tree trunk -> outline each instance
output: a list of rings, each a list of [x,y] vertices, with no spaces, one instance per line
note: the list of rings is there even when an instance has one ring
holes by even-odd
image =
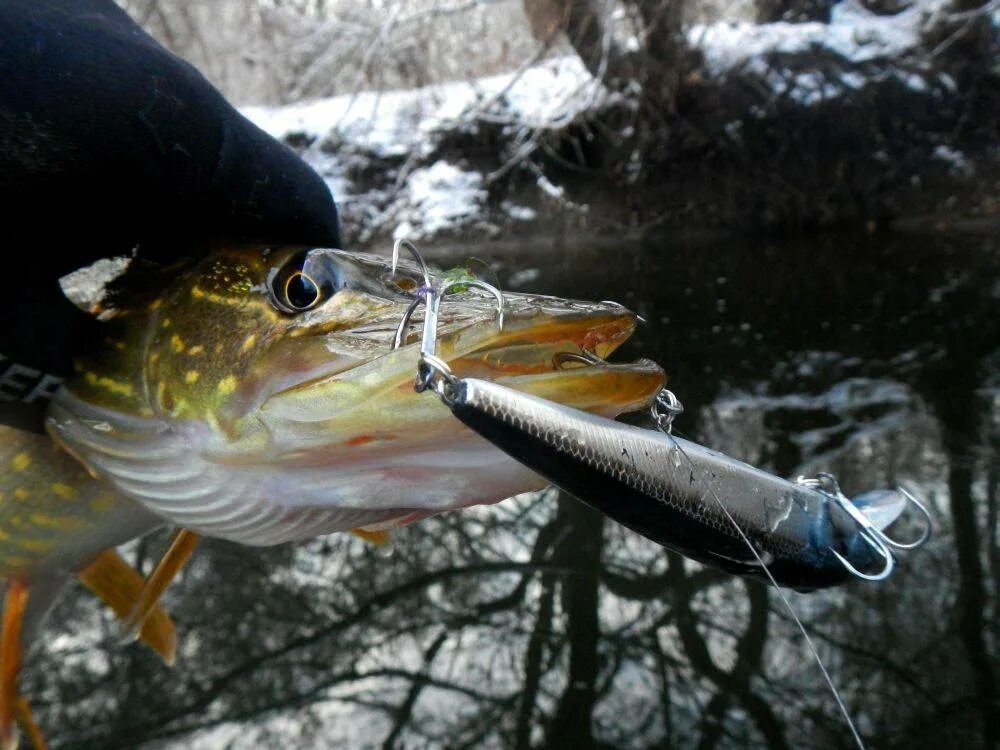
[[[682,27],[685,0],[624,0],[623,4],[632,8],[642,27],[638,36],[645,44],[638,52],[627,51],[615,37],[611,24],[604,14],[606,4],[597,0],[524,0],[524,8],[535,38],[549,39],[555,28],[562,30],[579,58],[593,76],[611,85],[638,82],[648,98],[672,111],[679,85],[693,65],[688,56],[688,48]]]
[[[559,515],[569,531],[560,546],[559,555],[576,568],[576,575],[565,578],[562,584],[562,601],[567,624],[567,637],[570,652],[568,682],[547,732],[545,747],[590,750],[596,746],[592,726],[593,712],[597,694],[599,623],[599,580],[603,539],[603,516],[573,498],[560,497]]]

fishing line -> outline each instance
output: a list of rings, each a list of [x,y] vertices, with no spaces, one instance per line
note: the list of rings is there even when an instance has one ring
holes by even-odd
[[[795,622],[833,695],[838,706],[846,721],[856,743],[860,750],[866,750],[865,745],[847,709],[810,636],[783,591],[779,586],[768,567],[748,536],[744,532],[716,492],[713,486],[701,476],[695,464],[672,434],[668,432],[664,432],[671,440],[678,450],[687,460],[691,467],[692,473],[698,473],[699,480],[703,482],[735,529],[760,564]]]

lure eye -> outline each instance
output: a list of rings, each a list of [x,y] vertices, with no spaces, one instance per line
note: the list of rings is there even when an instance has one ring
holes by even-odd
[[[307,250],[295,254],[279,267],[270,269],[267,279],[267,287],[268,295],[273,306],[282,312],[290,314],[299,314],[315,308],[331,297],[336,290],[342,286],[338,281],[338,274],[334,266],[310,255]]]

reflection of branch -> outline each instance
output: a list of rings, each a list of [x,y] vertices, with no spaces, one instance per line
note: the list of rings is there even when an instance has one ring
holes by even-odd
[[[671,683],[670,677],[674,670],[669,666],[658,637],[654,631],[650,639],[652,650],[656,660],[657,676],[660,683],[660,708],[664,729],[664,747],[674,747],[673,734]]]
[[[697,629],[698,621],[690,605],[691,595],[682,565],[671,565],[670,571],[674,580],[673,601],[676,615],[674,620],[684,649],[692,665],[712,682],[720,692],[729,692],[740,701],[763,735],[771,748],[788,748],[781,723],[769,705],[752,691],[750,685],[752,676],[759,672],[767,633],[767,588],[752,582],[746,583],[750,613],[747,627],[737,646],[737,657],[733,668],[728,672],[718,667],[711,655],[707,645]],[[725,707],[721,699],[708,707],[714,711],[722,712]]]
[[[715,747],[724,731],[725,727],[724,717],[731,704],[733,693],[729,691],[719,691],[713,695],[707,706],[703,711],[699,725],[700,740],[698,746],[698,750],[711,750]]]
[[[672,582],[671,575],[667,569],[661,575],[627,575],[615,572],[610,565],[605,565],[601,572],[601,581],[614,596],[633,601],[647,601],[661,598],[667,591]],[[728,582],[731,578],[710,568],[704,567],[688,575],[688,587],[693,592],[715,584]],[[670,558],[674,560],[682,559],[678,556]]]
[[[616,573],[606,566],[601,572],[601,581],[614,596],[633,601],[646,601],[662,597],[670,586],[671,580],[668,570],[657,576],[629,576]]]
[[[310,633],[291,639],[280,645],[252,656],[238,665],[217,676],[199,690],[184,704],[174,707],[155,717],[144,727],[125,728],[117,739],[119,746],[130,747],[147,738],[148,726],[163,727],[187,716],[202,714],[231,686],[247,678],[264,665],[300,649],[313,645],[374,617],[381,609],[425,589],[430,585],[460,578],[481,576],[485,574],[511,572],[535,573],[542,572],[567,576],[577,575],[579,571],[566,567],[542,563],[495,562],[482,563],[427,572],[385,591],[376,593],[358,604],[351,613]],[[157,736],[173,736],[191,730],[189,726],[175,726],[159,732]],[[339,680],[360,679],[359,673],[351,670],[339,675]],[[490,602],[477,609],[477,613],[490,610],[496,603]]]
[[[862,647],[856,640],[840,639],[820,629],[813,624],[802,621],[802,625],[811,636],[832,646],[838,651],[869,660],[877,665],[879,671],[891,673],[901,681],[919,693],[935,709],[939,708],[939,704],[934,693],[923,686],[914,675],[894,660],[884,651],[873,651]],[[794,622],[784,608],[775,608],[771,613],[795,628]]]
[[[1000,514],[1000,460],[1000,430],[991,438],[992,445],[986,460],[986,513],[987,555],[995,608],[1000,608],[1000,524],[997,519]]]
[[[432,663],[437,654],[448,638],[448,630],[443,630],[424,652],[424,666],[420,673],[412,680],[411,686],[403,703],[397,710],[393,726],[383,743],[383,750],[393,750],[396,746],[396,741],[410,719],[413,709],[420,694],[429,683],[429,671]]]
[[[598,584],[603,536],[603,516],[574,499],[561,497],[556,522],[570,531],[559,546],[556,559],[576,566],[580,575],[564,580],[561,586],[562,604],[566,614],[567,639],[570,645],[567,683],[546,733],[548,745],[585,749],[594,746],[592,721],[598,665],[598,643],[600,636],[598,613],[599,595]]]
[[[974,424],[976,413],[972,385],[953,383],[951,389],[938,397],[941,401],[936,404],[943,428],[949,463],[948,482],[956,552],[960,573],[955,610],[959,611],[958,634],[963,644],[976,689],[982,736],[986,746],[995,747],[1000,744],[1000,724],[996,719],[996,707],[1000,699],[990,651],[986,642],[986,624],[982,616],[988,611],[984,572],[980,558],[981,544],[972,489],[974,478],[972,464],[965,458],[975,449],[966,436],[969,424]]]
[[[331,673],[305,690],[285,694],[281,699],[268,698],[266,704],[252,705],[246,709],[221,715],[209,716],[199,713],[198,720],[180,726],[170,727],[157,732],[155,736],[143,736],[135,727],[123,729],[121,734],[102,737],[101,747],[110,750],[135,747],[137,743],[157,739],[161,740],[215,727],[228,722],[249,722],[262,714],[292,708],[302,708],[322,699],[330,699],[329,693],[332,688],[379,679],[403,679],[415,684],[453,693],[483,702],[495,701],[505,705],[518,695],[506,696],[493,696],[463,686],[433,678],[423,670],[416,672],[406,670],[385,668],[360,672],[354,667],[341,672]],[[382,702],[361,699],[355,696],[337,696],[335,700],[345,703],[353,703],[392,714],[395,709]],[[95,746],[95,738],[77,737],[67,747],[91,748]],[[163,724],[155,723],[152,728],[160,728]]]
[[[531,746],[531,722],[536,703],[542,671],[541,667],[544,636],[551,631],[554,604],[555,584],[554,577],[550,575],[543,575],[542,580],[543,591],[540,599],[538,611],[525,655],[525,674],[523,687],[518,709],[515,745],[519,750],[528,750]]]

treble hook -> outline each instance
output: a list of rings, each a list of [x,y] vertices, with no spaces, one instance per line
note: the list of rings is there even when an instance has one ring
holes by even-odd
[[[441,298],[451,287],[459,285],[481,289],[491,294],[497,301],[498,326],[502,329],[504,320],[505,298],[500,290],[486,282],[478,280],[452,280],[437,289],[430,287],[422,289],[422,294],[411,301],[398,324],[391,349],[396,350],[403,346],[412,317],[418,307],[422,302],[426,307],[423,336],[421,344],[421,355],[434,354],[437,322]]]
[[[457,286],[480,289],[492,295],[497,300],[497,316],[499,328],[503,327],[506,301],[502,292],[492,285],[477,279],[468,280],[456,279],[446,282],[437,289],[432,285],[429,272],[423,258],[413,243],[405,239],[397,239],[393,247],[391,273],[396,274],[400,249],[405,247],[417,261],[422,270],[424,285],[415,291],[417,295],[406,308],[393,337],[392,349],[397,350],[404,345],[412,317],[421,302],[425,307],[416,388],[419,392],[435,386],[435,376],[437,374],[442,396],[443,390],[453,379],[448,364],[436,356],[437,328],[441,300],[450,288]]]
[[[891,549],[911,550],[924,544],[930,536],[932,520],[928,511],[912,494],[902,487],[895,488],[905,499],[919,510],[925,521],[924,529],[918,539],[913,542],[902,542],[892,539],[881,529],[843,493],[835,477],[828,473],[819,473],[815,479],[799,478],[798,483],[813,487],[824,493],[849,515],[859,528],[859,534],[863,541],[880,557],[886,562],[883,569],[873,574],[864,573],[851,564],[846,558],[832,548],[827,548],[850,573],[865,580],[879,581],[888,577],[894,569],[895,561]]]
[[[418,296],[411,301],[403,315],[400,322],[397,327],[393,340],[392,349],[396,350],[400,348],[404,345],[406,336],[412,316],[419,305],[425,301],[424,296]]]
[[[421,356],[434,355],[436,339],[436,330],[440,299],[451,287],[459,285],[478,288],[487,291],[497,299],[498,307],[498,323],[502,329],[505,300],[501,291],[495,287],[478,279],[449,281],[439,288],[433,286],[425,261],[415,245],[409,240],[401,238],[394,241],[391,264],[391,274],[395,276],[398,266],[400,249],[405,247],[417,261],[421,269],[424,284],[416,292],[417,296],[410,302],[396,330],[393,340],[392,350],[403,347],[412,316],[422,302],[426,308],[421,349]]]
[[[553,369],[563,369],[565,364],[569,362],[578,362],[587,365],[603,365],[608,364],[595,354],[586,350],[578,352],[563,351],[555,353],[552,358]]]
[[[423,257],[412,242],[404,238],[399,238],[393,244],[390,275],[394,276],[397,272],[399,260],[400,249],[405,247],[417,262],[421,270],[423,278],[423,286],[416,290],[416,298],[410,302],[395,333],[392,346],[393,350],[399,349],[403,344],[410,320],[418,305],[423,302],[429,312],[431,307],[431,301],[436,292],[433,286],[428,269]],[[425,333],[427,324],[425,317]]]
[[[882,570],[874,574],[868,574],[858,569],[843,556],[831,547],[827,548],[851,574],[859,578],[870,581],[880,581],[886,579],[894,571],[895,559],[892,553],[880,539],[872,537],[867,529],[862,529],[859,533],[861,537],[869,547],[885,560],[885,564]],[[838,504],[850,513],[847,506],[857,511],[857,508],[845,497],[846,505],[838,500]]]
[[[821,472],[814,478],[799,477],[796,483],[816,489],[826,495],[851,517],[858,526],[861,539],[886,563],[878,573],[869,574],[858,569],[847,559],[831,546],[827,548],[851,574],[864,580],[873,581],[882,581],[894,571],[895,559],[889,547],[881,538],[882,533],[862,511],[843,493],[835,476],[829,473]]]
[[[401,238],[395,241],[392,249],[391,266],[391,275],[395,275],[398,268],[400,249],[405,247],[416,260],[421,270],[423,278],[424,285],[423,289],[431,289],[432,285],[429,272],[424,259],[413,243],[409,239]]]
[[[441,297],[452,287],[457,286],[463,286],[471,288],[477,288],[486,292],[493,296],[497,303],[497,317],[498,327],[502,329],[504,321],[504,316],[506,300],[501,290],[487,282],[477,279],[468,280],[454,279],[447,282],[438,289],[438,295],[437,304],[440,306]]]
[[[923,517],[924,523],[924,527],[922,532],[918,539],[913,542],[908,543],[900,542],[891,538],[880,529],[876,529],[875,532],[882,541],[894,548],[900,550],[911,550],[921,546],[930,538],[932,528],[933,520],[927,508],[921,503],[907,490],[901,486],[897,486],[896,489],[911,505],[915,506]]]
[[[501,291],[488,283],[477,280],[468,281],[454,280],[446,283],[425,298],[427,307],[425,312],[423,334],[420,345],[420,355],[415,390],[420,393],[432,387],[447,403],[451,403],[457,381],[447,363],[436,355],[437,333],[437,325],[441,303],[448,289],[457,285],[479,288],[490,293],[497,301],[497,313],[499,325],[502,329],[505,300]],[[399,332],[408,322],[405,317],[396,333],[399,339]]]

